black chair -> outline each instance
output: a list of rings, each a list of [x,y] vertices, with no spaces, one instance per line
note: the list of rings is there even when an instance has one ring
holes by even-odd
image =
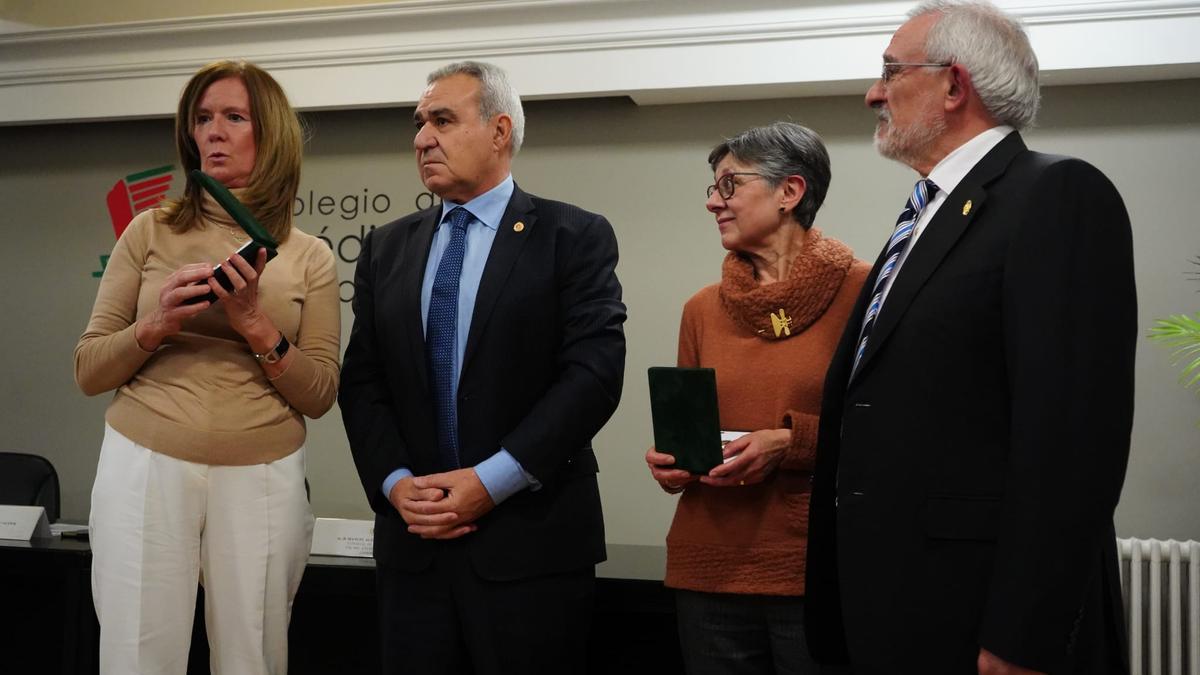
[[[49,522],[57,522],[60,511],[60,487],[57,473],[52,464],[41,456],[23,453],[9,452],[0,452],[0,504],[15,505],[44,506]]]

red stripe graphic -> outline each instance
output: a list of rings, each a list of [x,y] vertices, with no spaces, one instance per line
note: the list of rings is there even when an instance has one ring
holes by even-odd
[[[161,194],[153,198],[134,203],[133,208],[139,212],[156,204],[162,200],[165,195]]]
[[[165,195],[170,185],[161,185],[159,186],[152,186],[148,189],[139,189],[135,186],[130,186],[130,191],[131,199],[135,201],[140,201],[155,195]]]
[[[160,185],[165,186],[169,186],[172,178],[171,174],[167,174],[156,178],[148,180],[144,180],[129,184],[130,189],[133,191],[138,191],[147,189],[151,187]]]
[[[170,172],[174,166],[166,165],[128,175],[124,180],[118,180],[107,194],[106,201],[115,236],[119,239],[136,213],[161,202],[170,188],[173,176]]]

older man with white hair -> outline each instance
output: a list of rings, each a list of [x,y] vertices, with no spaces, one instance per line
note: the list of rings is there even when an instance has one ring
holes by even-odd
[[[488,675],[585,672],[596,565],[606,554],[592,438],[616,409],[623,381],[625,308],[615,271],[618,255],[614,230],[603,216],[524,192],[513,180],[510,163],[522,144],[524,120],[520,99],[501,68],[468,60],[433,71],[414,113],[414,147],[421,180],[443,202],[372,231],[365,239],[355,274],[354,324],[344,361],[339,402],[358,471],[376,518],[374,543],[384,673]]]
[[[879,120],[874,142],[881,154],[912,167],[920,176],[864,288],[827,376],[811,515],[807,577],[809,645],[818,661],[850,660],[856,674],[1126,673],[1126,662],[1113,522],[1128,459],[1133,403],[1133,368],[1137,325],[1130,222],[1120,195],[1102,172],[1081,160],[1028,151],[1018,130],[1032,124],[1039,102],[1037,61],[1020,23],[986,3],[936,0],[914,8],[883,54],[882,74],[865,99]]]

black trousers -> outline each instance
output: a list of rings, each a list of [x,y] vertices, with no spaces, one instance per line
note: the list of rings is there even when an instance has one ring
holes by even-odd
[[[416,573],[380,567],[376,570],[383,671],[386,675],[516,675],[585,673],[587,668],[587,645],[594,605],[595,567],[569,573],[507,581],[484,580],[474,571],[463,540],[441,542],[431,567]]]
[[[676,605],[681,648],[688,675],[816,675],[821,672],[808,653],[803,624],[803,597],[727,594],[676,590]]]

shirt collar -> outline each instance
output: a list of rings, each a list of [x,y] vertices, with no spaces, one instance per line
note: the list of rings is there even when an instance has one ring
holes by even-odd
[[[463,204],[444,200],[441,217],[443,221],[449,211],[460,206],[465,208],[479,221],[486,227],[493,230],[497,230],[515,188],[515,184],[510,173],[506,178],[493,188]]]
[[[1000,125],[991,128],[977,135],[951,152],[936,165],[928,176],[947,196],[951,193],[974,166],[1003,139],[1015,129],[1011,126]]]

